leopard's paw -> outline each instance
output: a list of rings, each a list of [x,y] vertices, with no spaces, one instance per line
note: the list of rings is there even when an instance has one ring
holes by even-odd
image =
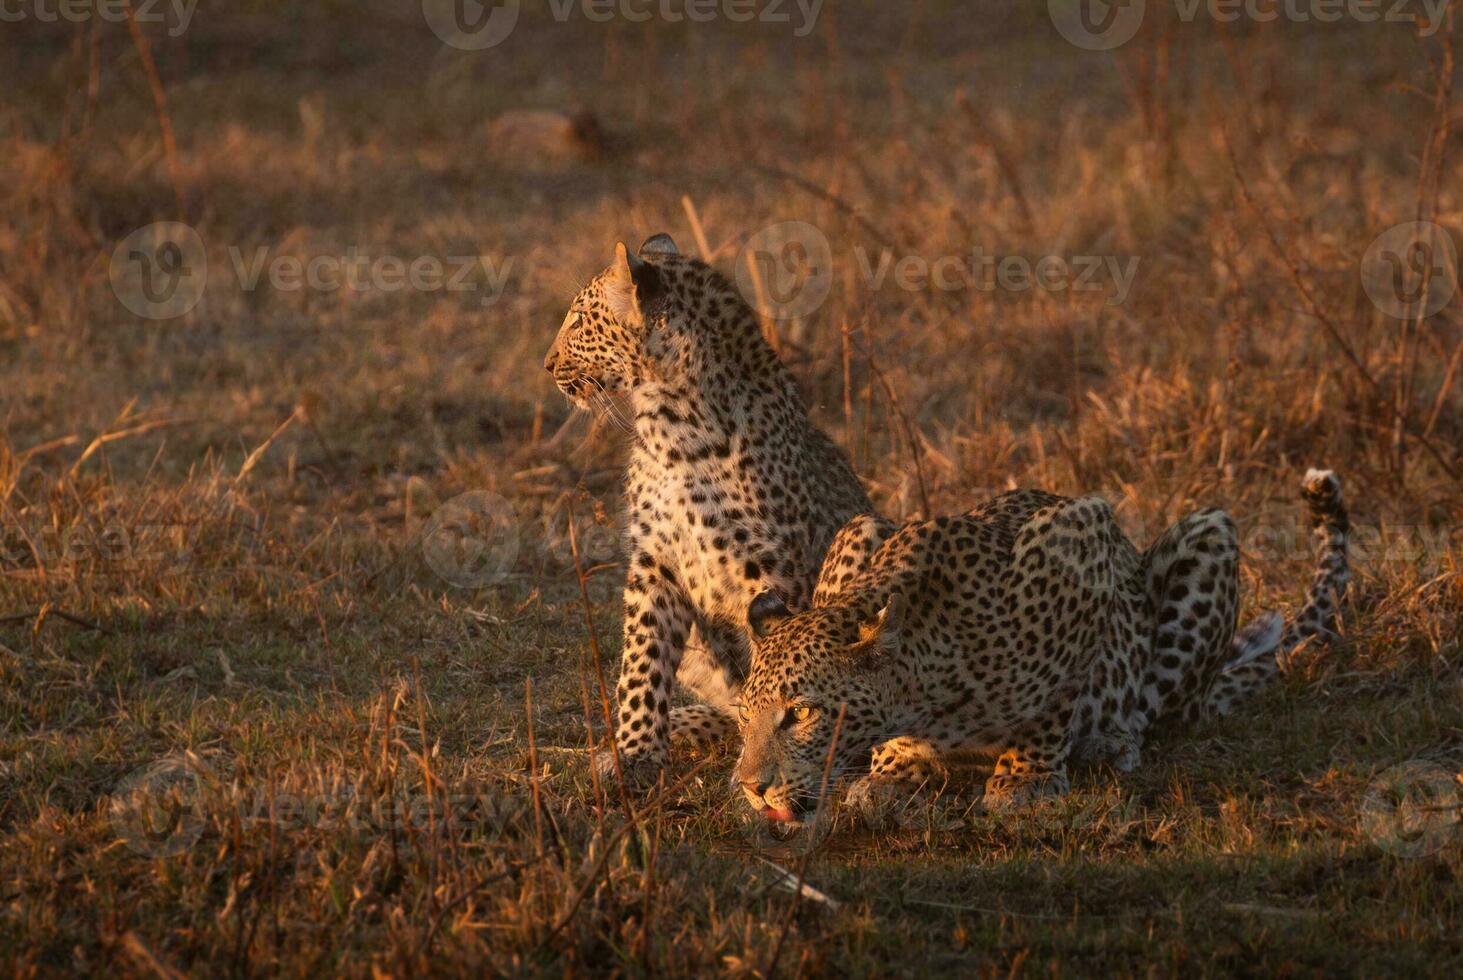
[[[1140,739],[1126,733],[1100,734],[1082,739],[1074,744],[1069,762],[1079,765],[1097,765],[1106,763],[1116,770],[1125,773],[1134,771],[1140,765],[1142,753]]]
[[[632,755],[621,752],[617,765],[615,752],[608,747],[594,752],[593,762],[601,782],[608,786],[617,786],[622,772],[626,788],[634,792],[643,792],[653,787],[668,765],[668,753],[646,751]]]

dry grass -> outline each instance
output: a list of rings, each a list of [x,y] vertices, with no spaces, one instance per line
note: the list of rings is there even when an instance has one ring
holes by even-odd
[[[1456,825],[1425,853],[1400,856],[1365,818],[1376,775],[1412,758],[1451,774],[1463,767],[1460,546],[1463,389],[1452,372],[1463,336],[1458,300],[1406,331],[1367,301],[1356,268],[1377,232],[1422,213],[1463,228],[1463,158],[1434,98],[1445,46],[1398,25],[1182,25],[1157,16],[1117,55],[1085,53],[1060,42],[1040,5],[930,4],[829,4],[809,38],[767,25],[553,23],[532,3],[510,40],[482,55],[444,48],[410,5],[203,6],[182,38],[147,29],[161,101],[125,25],[7,24],[0,74],[9,92],[0,166],[0,963],[13,972],[236,973],[598,972],[1367,973],[1456,973],[1463,960],[1463,834]],[[792,902],[725,789],[728,759],[678,760],[667,792],[627,820],[616,791],[593,785],[581,751],[600,712],[566,522],[570,502],[585,566],[614,562],[616,431],[572,418],[538,364],[576,285],[605,264],[614,242],[668,229],[686,249],[697,240],[681,198],[689,198],[715,263],[730,272],[742,241],[772,220],[809,220],[831,239],[836,281],[816,314],[779,325],[779,343],[820,420],[847,445],[886,513],[954,509],[1007,484],[1112,493],[1137,534],[1202,503],[1229,507],[1247,536],[1249,608],[1296,603],[1307,560],[1296,548],[1296,478],[1311,463],[1341,471],[1362,533],[1347,637],[1235,719],[1159,739],[1137,774],[1084,773],[1068,800],[1010,819],[930,813],[882,834],[839,823],[807,864],[808,882],[838,903]],[[241,290],[228,249],[337,256],[353,245],[369,255],[484,255],[514,262],[502,298],[484,307],[482,293]],[[1135,286],[1119,306],[1100,293],[867,288],[854,254],[890,243],[898,253],[1138,257]],[[108,286],[107,255],[134,228],[180,217],[204,237],[211,271],[202,304],[179,320],[149,321],[126,311]],[[512,502],[520,546],[509,576],[489,589],[452,588],[423,561],[422,530],[442,501],[485,488]],[[610,134],[605,158],[535,171],[486,139],[502,110],[591,106]],[[140,767],[187,802],[176,855],[130,847],[109,798]],[[613,657],[618,587],[612,567],[589,580],[593,626]],[[159,133],[162,102],[177,144],[174,164]]]

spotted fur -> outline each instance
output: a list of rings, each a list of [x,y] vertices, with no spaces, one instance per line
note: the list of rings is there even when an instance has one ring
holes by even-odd
[[[793,609],[808,606],[822,557],[838,528],[871,505],[844,455],[810,420],[792,378],[765,340],[753,311],[725,278],[703,262],[679,254],[668,236],[656,235],[634,256],[620,243],[613,263],[576,296],[544,363],[560,389],[580,407],[615,412],[633,431],[626,485],[626,581],[616,740],[624,767],[633,779],[653,778],[666,763],[670,736],[705,742],[736,731],[731,709],[750,664],[744,612],[756,593],[774,588]],[[670,711],[674,682],[687,686],[707,703]]]
[[[1220,510],[1202,510],[1179,521],[1141,554],[1117,528],[1107,505],[1098,498],[1066,499],[1035,491],[1013,491],[965,514],[903,526],[865,516],[845,525],[825,558],[812,609],[795,614],[770,593],[754,599],[747,616],[756,640],[740,712],[743,748],[734,776],[752,806],[778,819],[796,819],[815,803],[831,750],[834,776],[868,772],[855,791],[943,782],[950,755],[973,751],[996,756],[995,770],[986,786],[987,805],[1003,805],[1066,790],[1068,759],[1108,760],[1123,770],[1137,765],[1147,729],[1164,717],[1193,720],[1224,713],[1270,680],[1288,651],[1313,636],[1330,636],[1346,581],[1346,516],[1335,474],[1311,471],[1303,487],[1319,537],[1318,570],[1302,610],[1283,631],[1275,614],[1266,614],[1236,636],[1238,553],[1234,525]]]

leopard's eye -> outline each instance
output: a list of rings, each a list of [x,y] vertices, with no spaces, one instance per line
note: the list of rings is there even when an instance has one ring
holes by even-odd
[[[792,713],[796,722],[801,723],[808,721],[813,715],[815,709],[808,705],[798,705],[793,708]]]
[[[740,722],[745,726],[749,721],[750,717],[750,713],[747,706],[744,704],[737,704],[736,706]]]

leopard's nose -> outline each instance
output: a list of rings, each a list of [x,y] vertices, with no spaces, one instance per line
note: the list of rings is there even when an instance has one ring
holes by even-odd
[[[551,349],[546,356],[543,363],[546,370],[553,374],[558,359],[558,355],[556,349]]]
[[[770,782],[760,778],[744,778],[739,781],[743,789],[749,794],[759,799],[763,798],[770,787]]]

